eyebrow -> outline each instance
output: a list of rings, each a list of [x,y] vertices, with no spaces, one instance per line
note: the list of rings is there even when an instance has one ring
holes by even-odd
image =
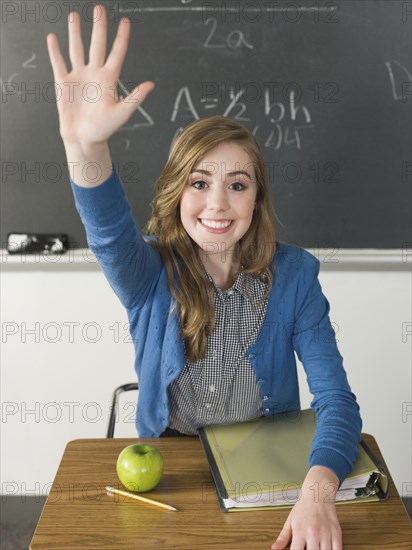
[[[239,175],[245,175],[249,180],[253,180],[252,179],[248,172],[244,171],[234,171],[232,172],[227,172],[226,174],[230,176]],[[210,175],[214,173],[206,170],[198,169],[194,169],[190,171],[191,174],[195,172],[198,173],[202,173],[208,175]]]

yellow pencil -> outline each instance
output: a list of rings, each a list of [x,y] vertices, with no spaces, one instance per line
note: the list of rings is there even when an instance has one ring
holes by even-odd
[[[111,493],[114,494],[122,495],[126,497],[150,504],[166,509],[174,511],[178,511],[177,509],[170,505],[154,500],[126,491],[116,489],[110,486],[106,486],[106,490]]]

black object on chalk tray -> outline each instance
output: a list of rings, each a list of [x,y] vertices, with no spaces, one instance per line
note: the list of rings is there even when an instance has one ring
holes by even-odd
[[[7,250],[9,254],[37,253],[52,254],[62,254],[68,250],[68,238],[66,234],[44,234],[22,233],[9,233],[7,241]]]

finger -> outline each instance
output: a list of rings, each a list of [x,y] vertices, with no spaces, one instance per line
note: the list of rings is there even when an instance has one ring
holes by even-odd
[[[320,544],[320,549],[323,550],[331,550],[335,549],[335,545],[334,547],[330,537],[325,538],[321,539]]]
[[[334,533],[332,533],[332,543],[331,548],[334,550],[342,550],[343,548],[343,544],[341,531]]]
[[[89,51],[89,65],[96,67],[100,67],[104,65],[106,56],[107,19],[105,7],[101,5],[95,5],[93,15],[93,24],[90,48]]]
[[[135,87],[129,95],[124,98],[124,102],[132,104],[135,103],[139,104],[143,102],[149,93],[155,88],[155,84],[151,81],[147,81],[142,83]]]
[[[69,54],[72,66],[73,69],[78,66],[82,66],[85,64],[84,57],[84,51],[82,39],[81,34],[80,17],[77,12],[71,11],[68,16],[69,38]]]
[[[118,29],[115,40],[114,40],[111,51],[106,62],[105,66],[119,75],[127,52],[128,44],[130,33],[130,27],[131,23],[129,19],[123,17],[119,23]]]
[[[329,545],[325,547],[323,546],[320,545],[319,538],[312,537],[308,535],[307,537],[306,546],[307,547],[303,546],[300,548],[306,548],[312,550],[317,550],[320,548],[324,549],[325,548],[328,550],[332,550],[331,549],[330,539],[329,541]],[[296,547],[299,548],[301,547]]]
[[[287,520],[274,544],[272,545],[271,550],[280,550],[285,549],[290,539],[292,534],[291,529],[291,525],[289,520]]]
[[[291,543],[290,548],[290,550],[303,550],[306,548],[310,550],[316,550],[320,547],[317,545],[312,545],[308,542],[307,546],[306,543],[305,538],[304,538],[300,536],[294,536]]]
[[[127,121],[140,104],[141,105],[148,94],[153,90],[155,86],[153,82],[148,81],[138,85],[124,100],[118,103],[116,107],[116,113],[119,121],[123,124]]]
[[[273,545],[272,543],[271,550],[281,550],[285,549],[288,543],[287,542],[285,539],[278,537],[278,538]]]
[[[55,82],[63,80],[66,76],[68,71],[66,65],[65,61],[61,53],[59,45],[57,36],[53,33],[49,33],[47,36],[47,43],[48,51],[52,67]]]

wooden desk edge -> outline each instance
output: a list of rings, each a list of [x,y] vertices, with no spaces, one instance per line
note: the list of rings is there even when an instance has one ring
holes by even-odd
[[[375,439],[371,434],[362,433],[362,437],[370,446],[372,450],[385,468],[391,485],[388,501],[392,501],[392,506],[395,505],[400,513],[401,508],[405,513],[410,525],[411,521],[402,500],[399,495],[388,468],[382,455]],[[79,438],[67,442],[64,452],[60,461],[58,472],[64,457],[64,456],[68,450],[77,445],[88,441],[98,443],[111,441],[107,438]],[[126,446],[126,445],[138,442],[146,442],[154,444],[152,441],[159,438],[115,438],[115,440],[119,446]],[[183,437],[179,438],[172,438],[175,443],[179,440],[183,440],[187,443],[196,445],[201,445],[200,441],[196,436],[192,438]],[[29,547],[31,549],[33,548],[32,544],[35,539],[38,527],[41,522],[44,510],[48,503],[47,499],[39,519]],[[399,509],[399,501],[400,501],[402,505]],[[158,441],[166,442],[163,439]],[[404,522],[405,518],[401,521]]]

